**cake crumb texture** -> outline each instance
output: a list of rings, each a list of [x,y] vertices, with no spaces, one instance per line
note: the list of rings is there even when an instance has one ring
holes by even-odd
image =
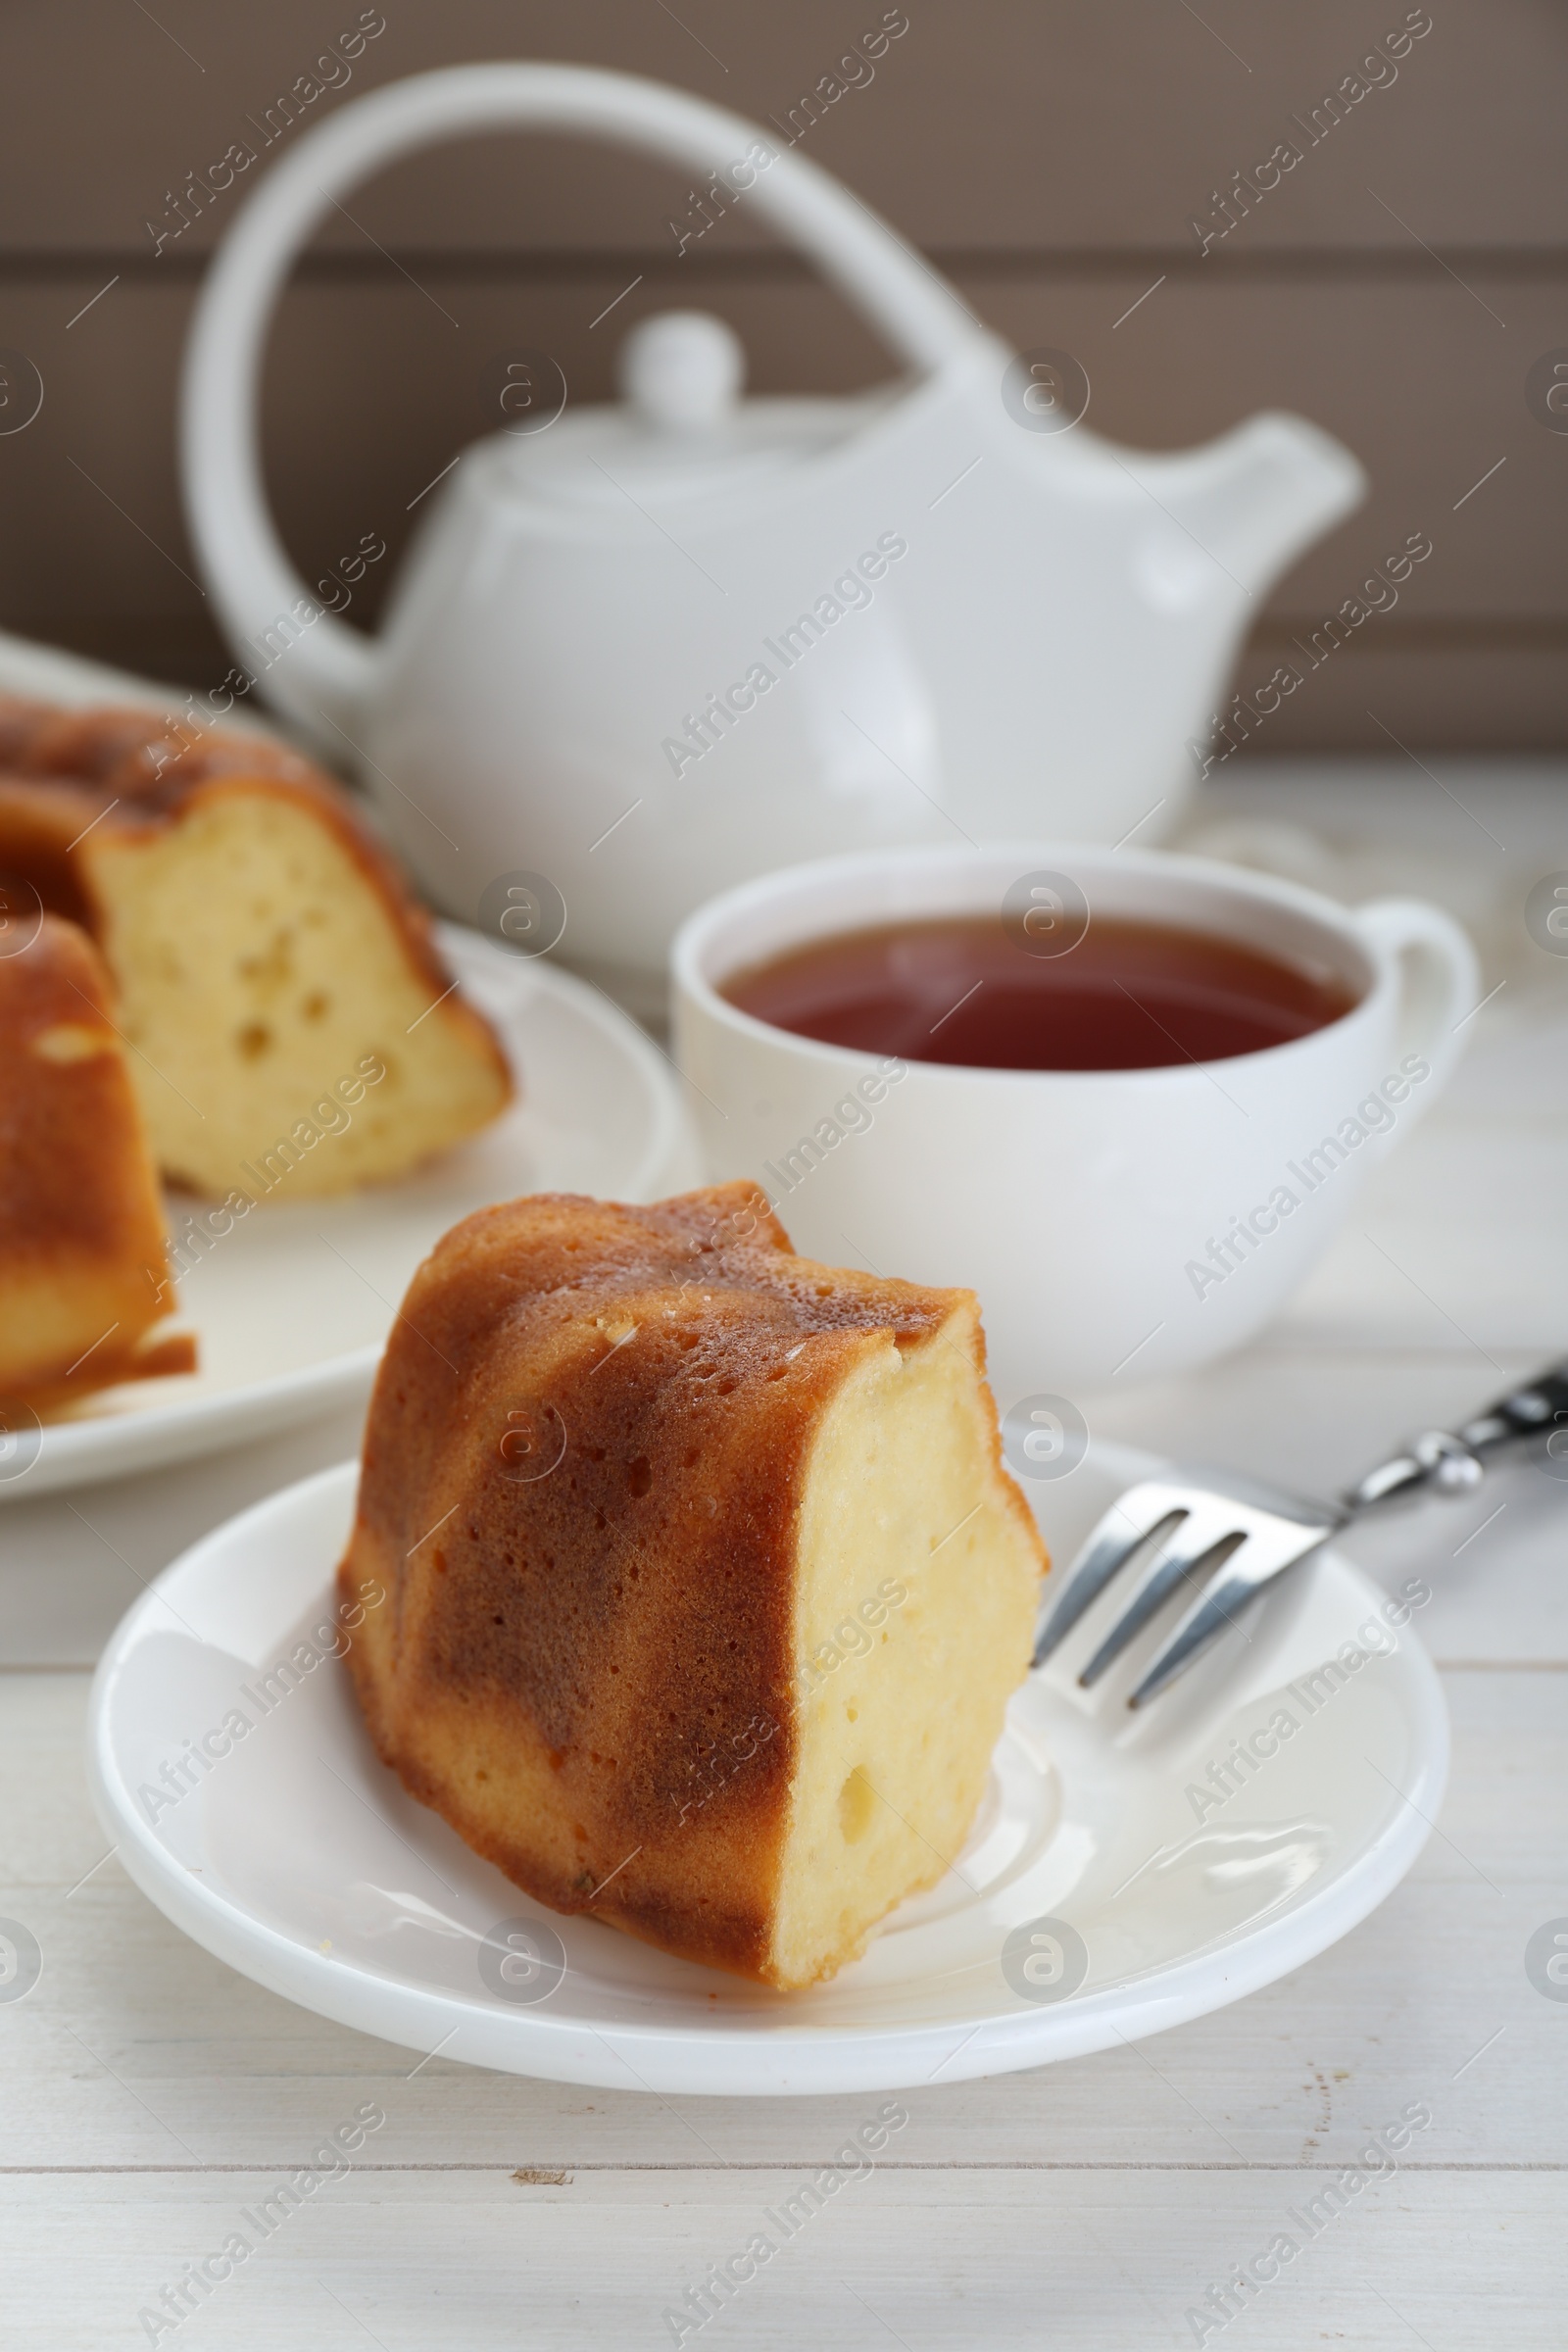
[[[395,1179],[485,1126],[513,1099],[514,1083],[495,1032],[455,987],[425,915],[347,792],[282,744],[181,726],[172,738],[154,712],[107,709],[75,713],[0,698],[0,870],[92,934],[118,985],[120,1022],[157,1163],[166,1177],[213,1198],[287,1178],[289,1197],[320,1196]],[[351,1125],[330,1105],[334,1090],[369,1082]],[[312,1111],[325,1102],[333,1148],[316,1152]]]
[[[645,1207],[541,1195],[478,1212],[447,1235],[416,1274],[388,1345],[370,1408],[355,1528],[341,1573],[346,1592],[373,1576],[387,1591],[347,1654],[380,1758],[520,1887],[558,1911],[587,1913],[679,1955],[788,1989],[828,1976],[860,1951],[879,1918],[957,1857],[980,1800],[1008,1696],[1026,1673],[1045,1557],[1030,1512],[1003,1466],[975,1298],[802,1260],[757,1189],[733,1183]]]

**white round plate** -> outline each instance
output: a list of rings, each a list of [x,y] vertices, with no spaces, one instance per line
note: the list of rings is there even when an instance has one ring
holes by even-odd
[[[701,1181],[673,1068],[647,1036],[600,992],[552,964],[512,956],[471,931],[441,924],[439,944],[468,995],[497,1026],[520,1083],[520,1101],[483,1134],[403,1182],[324,1200],[264,1202],[199,1258],[179,1284],[178,1315],[199,1341],[200,1368],[194,1375],[110,1390],[0,1454],[0,1498],[23,1498],[172,1463],[282,1429],[368,1394],[392,1316],[417,1264],[443,1233],[473,1208],[534,1191],[569,1191],[635,1200],[653,1200]],[[176,1242],[200,1204],[175,1194],[167,1202]]]
[[[1147,2034],[1222,2006],[1300,1966],[1364,1919],[1411,1865],[1441,1801],[1448,1753],[1446,1715],[1434,1669],[1376,1586],[1330,1549],[1286,1580],[1197,1669],[1135,1720],[1123,1700],[1159,1632],[1158,1622],[1091,1696],[1071,1679],[1106,1623],[1103,1597],[1055,1660],[1015,1697],[973,1835],[942,1884],[893,1913],[862,1958],[824,1985],[787,1996],[668,1957],[595,1921],[551,1914],[475,1856],[374,1759],[343,1665],[325,1658],[290,1679],[276,1668],[326,1618],[332,1575],[351,1524],[358,1466],[348,1463],[287,1490],[220,1528],[181,1557],[132,1608],[104,1654],[91,1698],[87,1767],[101,1820],[134,1880],[171,1920],[233,1968],[319,2014],[415,2050],[528,2076],[662,2093],[817,2093],[904,2087],[1030,2067]],[[1032,1494],[1049,1540],[1064,1558],[1105,1503],[1154,1463],[1108,1446]],[[491,1931],[530,1920],[561,1937],[567,1965],[541,2001],[491,1990],[502,1955]],[[1295,1727],[1225,1800],[1191,1794],[1243,1740],[1284,1713]],[[1076,1950],[1080,1940],[1088,1971],[1064,1998],[1060,1954]],[[219,1730],[236,1707],[252,1728]]]

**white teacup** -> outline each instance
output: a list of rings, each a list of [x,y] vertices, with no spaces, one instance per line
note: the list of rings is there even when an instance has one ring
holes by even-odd
[[[1476,956],[1456,922],[1420,901],[1385,900],[1353,911],[1286,882],[1200,858],[1075,844],[874,851],[779,871],[712,899],[683,925],[672,950],[675,1038],[711,1177],[756,1179],[804,1254],[928,1283],[970,1286],[980,1294],[998,1400],[1090,1390],[1194,1367],[1248,1340],[1277,1309],[1341,1225],[1368,1168],[1439,1095],[1460,1052],[1479,984]],[[886,923],[998,910],[1009,890],[1044,873],[1069,877],[1094,915],[1140,918],[1236,942],[1336,973],[1355,1000],[1348,1013],[1293,1041],[1220,1060],[1103,1071],[1014,1071],[902,1060],[808,1040],[736,1009],[717,991],[740,972],[807,943]]]

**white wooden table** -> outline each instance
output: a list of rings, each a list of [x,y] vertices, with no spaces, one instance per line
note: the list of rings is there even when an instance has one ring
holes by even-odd
[[[710,2344],[1050,2347],[1097,2352],[1193,2344],[1487,2352],[1568,2345],[1568,2004],[1537,1992],[1523,1969],[1530,1934],[1568,1906],[1568,1486],[1522,1464],[1470,1499],[1360,1538],[1358,1556],[1390,1581],[1419,1568],[1436,1592],[1417,1628],[1443,1668],[1456,1740],[1446,1813],[1413,1873],[1375,1918],[1293,1979],[1150,2043],[1019,2076],[906,2093],[907,2127],[703,2333]],[[224,1514],[355,1448],[356,1415],[326,1423],[185,1469],[0,1509],[0,1914],[25,1923],[44,1951],[43,1976],[24,2001],[0,2005],[0,2303],[6,2342],[63,2352],[149,2341],[148,2308],[365,2101],[385,2114],[346,2176],[322,2187],[178,2328],[179,2342],[211,2347],[623,2347],[675,2341],[664,2313],[881,2102],[664,2099],[535,2083],[410,2054],[317,2019],[237,1977],[164,1923],[106,1852],[83,1787],[80,1736],[91,1662],[120,1612],[177,1549]],[[1344,887],[1428,889],[1473,919],[1498,995],[1476,1016],[1471,1057],[1448,1099],[1386,1168],[1335,1252],[1263,1344],[1202,1376],[1086,1404],[1094,1433],[1230,1460],[1305,1487],[1337,1485],[1408,1428],[1460,1412],[1568,1344],[1568,966],[1525,939],[1520,909],[1537,875],[1568,864],[1568,777],[1463,765],[1424,775],[1303,771],[1295,786],[1228,785],[1208,814],[1301,812],[1340,836]],[[1433,2115],[1395,2175],[1367,2188],[1221,2329],[1186,2317],[1412,2101]]]

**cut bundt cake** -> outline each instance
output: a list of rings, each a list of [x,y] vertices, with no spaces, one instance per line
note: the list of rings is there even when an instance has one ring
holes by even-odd
[[[97,942],[118,985],[122,1028],[158,1164],[168,1177],[212,1195],[268,1190],[286,1179],[287,1197],[329,1194],[394,1178],[484,1126],[512,1098],[511,1074],[492,1028],[461,995],[435,948],[428,919],[343,790],[286,748],[262,738],[168,726],[155,713],[105,709],[81,712],[0,699],[0,867],[32,886],[47,908],[82,923]],[[346,1120],[334,1097],[345,1084],[361,1086],[358,1109]],[[314,1108],[328,1102],[327,1149]]]
[[[373,1575],[390,1594],[347,1654],[380,1758],[515,1885],[559,1911],[588,1913],[676,1954],[786,1988],[808,1984],[855,1957],[892,1905],[939,1878],[965,1843],[1009,1695],[1027,1670],[1045,1555],[1029,1510],[1003,1466],[974,1295],[880,1279],[801,1259],[757,1191],[738,1183],[641,1207],[543,1195],[480,1211],[453,1229],[417,1271],[388,1344],[368,1416],[356,1523],[340,1575],[347,1591]]]
[[[120,1381],[193,1370],[196,1350],[189,1336],[157,1337],[172,1303],[166,1266],[166,1236],[156,1177],[122,1046],[114,1026],[111,983],[92,943],[76,926],[54,917],[24,919],[14,886],[3,886],[8,908],[5,931],[26,943],[0,955],[0,1401],[49,1409]]]

